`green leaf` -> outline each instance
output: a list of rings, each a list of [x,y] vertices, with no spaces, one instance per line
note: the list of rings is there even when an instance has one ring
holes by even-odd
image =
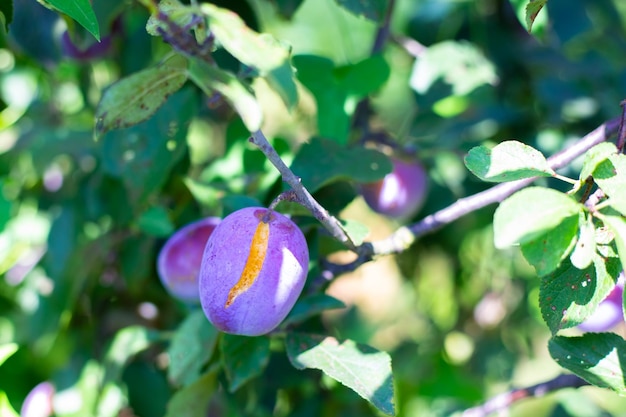
[[[375,150],[360,147],[348,148],[343,147],[332,141],[314,137],[309,143],[302,146],[294,159],[291,168],[296,175],[300,177],[305,187],[312,193],[329,183],[340,180],[351,180],[362,183],[373,182],[383,178],[387,174],[392,171],[392,165],[388,157]]]
[[[556,173],[549,167],[546,159],[543,154],[537,150],[529,146],[517,141],[506,141],[496,145],[492,150],[484,146],[473,147],[465,158],[465,164],[471,172],[484,181],[495,182],[503,182],[538,176],[551,176]]]
[[[0,366],[11,356],[19,349],[19,345],[15,343],[8,343],[0,345]]]
[[[177,385],[188,385],[196,381],[200,376],[200,372],[212,355],[216,346],[219,333],[209,322],[201,309],[197,309],[187,316],[176,331],[169,347],[167,351],[169,359],[168,377],[170,381]]]
[[[300,369],[310,368],[319,370],[353,390],[385,414],[395,416],[394,393],[390,355],[366,345],[349,340],[341,342],[333,337],[293,332],[287,335],[286,343],[287,353],[290,361],[295,368]]]
[[[224,370],[229,383],[229,391],[234,392],[250,380],[262,374],[269,361],[270,353],[270,340],[268,336],[251,337],[223,334],[220,345]]]
[[[617,153],[617,149],[614,143],[608,142],[603,142],[589,149],[585,154],[581,171],[579,178],[581,181],[585,181],[588,177],[593,175],[593,173],[598,165],[606,160],[608,157]]]
[[[374,55],[354,64],[343,67],[340,67],[335,70],[335,75],[338,80],[341,87],[349,94],[362,97],[374,92],[383,86],[390,74],[390,68],[382,54]]]
[[[206,417],[212,395],[218,389],[217,371],[218,367],[213,367],[193,383],[177,391],[171,398],[168,403],[166,417]]]
[[[95,37],[99,42],[100,40],[99,25],[95,14],[89,0],[43,0],[58,10],[67,15],[76,21]]]
[[[572,265],[569,259],[565,260],[559,269],[542,279],[540,290],[540,297],[539,301],[542,315],[553,334],[560,330],[576,326],[580,324],[595,311],[598,305],[611,291],[614,287],[621,269],[618,258],[604,258],[596,254],[592,265],[585,269],[581,270]]]
[[[0,20],[6,32],[10,31],[9,30],[9,26],[12,21],[13,15],[13,0],[6,0],[1,2],[0,3]]]
[[[545,233],[521,245],[522,252],[527,261],[534,267],[538,276],[541,277],[553,272],[567,256],[570,252],[575,242],[576,236],[579,226],[579,216],[574,215],[561,220],[559,224],[545,232]]]
[[[586,216],[581,213],[579,224],[579,232],[577,241],[573,251],[570,257],[572,264],[579,269],[586,269],[592,262],[596,252],[595,229],[592,216]]]
[[[528,32],[531,32],[533,24],[539,13],[543,7],[544,7],[548,0],[530,0],[526,8],[526,21]]]
[[[197,59],[191,59],[188,72],[189,77],[206,95],[210,96],[215,92],[221,93],[232,106],[239,115],[250,132],[256,131],[260,129],[263,116],[261,108],[255,97],[243,84],[239,79],[230,73],[219,68],[210,65]]]
[[[160,188],[170,177],[170,171],[185,154],[187,147],[187,132],[190,121],[195,115],[197,103],[195,91],[191,88],[185,88],[173,95],[157,112],[155,116],[142,123],[127,129],[110,131],[102,138],[101,155],[105,172],[116,177],[121,178],[126,186],[130,198],[133,203],[141,203]]]
[[[290,47],[280,42],[269,34],[260,34],[250,29],[240,17],[235,13],[208,3],[202,3],[200,7],[203,14],[207,17],[208,25],[215,39],[232,55],[242,63],[259,71],[261,76],[265,77],[270,85],[278,92],[287,107],[291,109],[297,102],[298,97],[296,85],[294,79],[294,73],[290,63]]]
[[[354,220],[347,219],[341,221],[343,228],[356,246],[361,245],[370,232],[369,228],[365,225],[361,223]]]
[[[602,215],[600,218],[609,229],[613,232],[615,241],[619,256],[621,260],[623,269],[626,270],[626,220],[622,217],[606,215]]]
[[[529,187],[514,194],[501,203],[494,213],[494,236],[495,246],[501,249],[516,244],[522,244],[532,241],[561,223],[563,219],[578,214],[582,209],[582,205],[566,195],[555,190],[541,187]]]
[[[387,6],[389,0],[334,0],[342,7],[343,7],[351,13],[359,17],[363,17],[376,22],[382,22],[386,12]]]
[[[341,301],[323,293],[320,293],[302,298],[298,300],[286,318],[280,326],[284,327],[301,322],[326,310],[333,309],[341,309],[347,306]]]
[[[167,210],[161,206],[154,206],[156,207],[151,207],[141,214],[137,221],[138,226],[140,230],[149,235],[157,237],[166,237],[170,235],[174,232],[175,228],[169,217]]]
[[[609,197],[610,205],[626,217],[626,155],[622,154],[613,154],[597,165],[593,173],[593,177],[595,181],[605,194]]]
[[[121,377],[122,371],[129,360],[135,355],[161,339],[160,335],[157,331],[136,325],[124,328],[117,332],[106,352],[104,362],[106,372],[105,383],[118,381]]]
[[[10,402],[5,392],[1,390],[0,391],[0,416],[5,417],[20,417],[20,415],[15,411]]]
[[[581,336],[573,337],[558,336],[551,339],[548,345],[550,354],[557,363],[594,385],[611,389],[622,395],[626,395],[626,377],[624,369],[626,362],[626,341],[616,334],[612,333],[587,333]]]
[[[166,101],[168,97],[180,89],[187,79],[185,67],[186,63],[180,59],[172,60],[161,65],[146,69],[131,75],[118,81],[105,90],[96,111],[96,125],[95,132],[98,137],[111,130],[133,126],[151,117]]]

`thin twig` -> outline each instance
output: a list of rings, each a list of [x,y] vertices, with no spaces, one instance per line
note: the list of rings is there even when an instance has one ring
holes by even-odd
[[[566,388],[577,388],[588,385],[589,383],[577,376],[572,374],[562,374],[553,379],[530,387],[512,390],[494,397],[479,406],[467,409],[460,415],[463,417],[485,417],[493,413],[508,409],[512,404],[523,399],[532,398],[539,398],[551,392]]]
[[[334,238],[343,244],[349,249],[358,252],[359,248],[354,244],[337,219],[329,214],[327,210],[319,204],[302,184],[300,180],[289,168],[282,160],[276,151],[268,141],[263,132],[259,130],[251,134],[250,141],[256,145],[265,155],[268,159],[278,170],[282,176],[282,178],[292,189],[296,193],[299,202],[311,212],[316,219],[321,222]]]
[[[618,133],[617,146],[619,152],[624,152],[625,150],[624,148],[626,144],[626,122],[625,124],[626,116],[626,100],[622,100],[620,104],[622,108],[622,115],[620,120],[620,124]]]

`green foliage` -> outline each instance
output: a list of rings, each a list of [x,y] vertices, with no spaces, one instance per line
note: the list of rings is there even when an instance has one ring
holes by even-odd
[[[13,0],[9,0],[1,3],[0,6],[0,21],[1,21],[5,31],[8,31],[8,29],[13,17]]]
[[[76,21],[94,36],[100,42],[100,30],[98,21],[89,0],[42,0],[43,4],[51,6],[55,9],[67,15]]]

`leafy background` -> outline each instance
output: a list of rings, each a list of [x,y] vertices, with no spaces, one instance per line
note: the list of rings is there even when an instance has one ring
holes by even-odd
[[[101,58],[70,60],[60,47],[60,15],[33,1],[19,0],[1,9],[10,30],[0,41],[0,342],[15,351],[0,365],[0,410],[19,409],[30,388],[44,380],[55,382],[60,415],[118,415],[120,407],[138,416],[191,415],[236,415],[377,415],[378,411],[341,383],[345,376],[313,370],[335,356],[338,343],[365,356],[370,346],[391,356],[397,415],[444,416],[471,406],[512,386],[533,385],[563,372],[549,355],[578,340],[552,339],[539,308],[540,281],[517,249],[493,248],[493,208],[480,210],[426,237],[398,256],[381,258],[335,280],[324,297],[309,302],[327,313],[293,320],[302,331],[330,335],[328,350],[299,352],[302,343],[325,347],[308,334],[293,332],[283,341],[268,336],[249,340],[217,334],[196,310],[171,299],[159,282],[154,268],[157,252],[170,232],[200,217],[225,214],[251,204],[268,204],[282,188],[277,172],[247,140],[248,131],[228,105],[205,96],[190,81],[166,100],[150,120],[125,129],[93,134],[97,106],[112,82],[158,64],[171,48],[145,31],[149,13],[142,5],[114,0],[94,0],[92,18],[78,25],[65,18],[76,44],[91,45],[94,36],[111,36],[111,49]],[[358,99],[371,93],[376,121],[426,164],[431,182],[428,201],[416,219],[488,187],[463,167],[463,157],[474,146],[516,139],[549,155],[618,113],[626,81],[624,60],[626,8],[620,0],[551,2],[537,15],[532,36],[526,32],[525,0],[433,1],[403,0],[396,3],[391,26],[395,38],[379,57],[369,57],[374,34],[385,10],[385,2],[257,0],[215,4],[233,9],[252,29],[268,32],[291,46],[300,100],[290,105],[288,89],[277,95],[267,77],[254,83],[265,131],[283,159],[306,178],[321,203],[333,213],[368,226],[371,240],[385,237],[400,225],[370,211],[356,192],[353,181],[368,178],[361,150],[340,148],[350,141],[349,122]],[[562,416],[624,415],[625,400],[608,391],[588,386],[516,404],[511,415]],[[299,208],[286,205],[284,210],[299,216],[314,256],[330,254],[335,261],[351,260]],[[228,53],[216,54],[221,66],[237,72],[237,64]],[[378,409],[389,413],[389,392],[379,404],[376,393],[367,394]],[[582,161],[561,173],[577,178]],[[310,165],[326,152],[333,155],[328,164]],[[562,187],[549,178],[540,184]],[[258,114],[243,120],[249,126]]]

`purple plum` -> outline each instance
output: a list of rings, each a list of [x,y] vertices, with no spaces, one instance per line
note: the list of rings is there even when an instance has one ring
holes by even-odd
[[[42,382],[37,385],[29,392],[24,401],[20,411],[20,417],[50,417],[53,413],[53,400],[55,393],[55,388],[51,383],[46,381],[47,382]]]
[[[157,271],[161,281],[167,291],[176,298],[182,301],[190,303],[198,303],[199,299],[198,284],[198,276],[206,243],[221,219],[217,217],[208,217],[189,224],[176,231],[167,241],[159,253],[157,261]]]
[[[624,286],[624,282],[620,279],[614,289],[609,294],[598,306],[594,313],[590,316],[582,323],[577,327],[581,330],[587,332],[603,332],[609,330],[624,320],[622,302]]]
[[[366,202],[373,211],[393,218],[404,219],[411,217],[421,208],[424,202],[428,186],[427,172],[419,162],[407,162],[392,156],[393,171],[377,182],[362,184],[360,190]]]
[[[61,50],[64,55],[78,61],[87,61],[103,57],[111,50],[112,44],[112,40],[111,35],[106,35],[101,38],[100,42],[94,40],[91,44],[83,48],[76,45],[71,38],[68,31],[64,31],[61,36]]]
[[[309,257],[307,243],[301,230],[287,217],[270,209],[259,207],[249,207],[234,212],[228,216],[216,227],[205,248],[199,280],[200,299],[203,310],[209,321],[221,331],[238,335],[255,336],[265,334],[276,328],[288,314],[302,291],[307,276]]]

